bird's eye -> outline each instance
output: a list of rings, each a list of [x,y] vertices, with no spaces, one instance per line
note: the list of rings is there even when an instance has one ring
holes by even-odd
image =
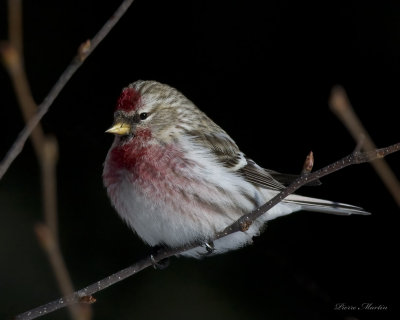
[[[148,113],[140,113],[139,117],[140,117],[141,120],[145,120],[148,116]]]

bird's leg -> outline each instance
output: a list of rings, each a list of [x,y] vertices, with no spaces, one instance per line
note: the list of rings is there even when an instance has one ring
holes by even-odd
[[[169,266],[170,262],[169,258],[166,258],[159,261],[155,261],[154,256],[155,255],[159,252],[158,251],[162,249],[162,247],[160,246],[153,246],[151,250],[150,258],[152,262],[153,268],[157,270],[163,270],[167,268]]]

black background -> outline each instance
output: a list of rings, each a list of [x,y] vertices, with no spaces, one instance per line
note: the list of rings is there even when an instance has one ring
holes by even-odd
[[[149,250],[120,220],[111,207],[101,181],[102,164],[113,137],[103,134],[111,123],[115,102],[122,88],[137,79],[153,79],[178,88],[230,134],[242,150],[262,166],[284,172],[299,173],[306,154],[313,149],[316,158],[315,168],[319,168],[351,152],[356,145],[346,130],[328,108],[328,99],[332,85],[343,84],[356,111],[378,146],[399,142],[398,125],[400,54],[400,5],[398,1],[375,2],[336,1],[332,2],[268,1],[173,1],[137,0],[112,32],[90,57],[59,96],[42,122],[46,132],[55,134],[59,142],[58,186],[60,242],[75,287],[80,288],[127,266]],[[369,164],[346,169],[323,179],[323,186],[303,188],[300,193],[362,206],[373,215],[344,217],[303,212],[273,221],[254,245],[235,252],[199,261],[181,258],[173,260],[171,266],[164,271],[147,270],[96,295],[98,302],[93,306],[95,319],[391,319],[397,307],[395,296],[399,265],[396,258],[398,250],[397,218],[399,209]],[[28,142],[24,150],[0,183],[0,318],[6,318],[58,297],[59,292],[47,259],[38,244],[32,226],[42,220],[39,169],[31,146]],[[35,100],[40,103],[73,56],[80,43],[92,36],[116,9],[117,2],[81,1],[25,1],[24,13],[25,63]],[[1,67],[0,142],[2,158],[23,126],[21,115],[6,71]],[[389,311],[339,311],[334,308],[339,302],[358,307],[363,303],[386,306]],[[0,10],[0,39],[7,38],[6,2],[2,0]],[[396,174],[400,175],[398,154],[386,158]],[[69,319],[65,309],[43,319]]]

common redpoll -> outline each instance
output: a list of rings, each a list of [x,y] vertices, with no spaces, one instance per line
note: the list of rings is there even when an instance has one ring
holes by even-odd
[[[284,188],[283,181],[288,176],[269,170],[263,169],[243,154],[229,135],[202,112],[180,92],[170,86],[153,81],[143,81],[139,80],[124,88],[119,98],[114,115],[114,124],[107,132],[115,134],[115,138],[106,158],[103,175],[104,184],[113,205],[119,214],[144,242],[152,246],[161,245],[175,247],[196,241],[208,242],[212,240],[214,235],[235,221],[242,215],[250,212],[270,199]],[[301,210],[313,211],[343,215],[367,213],[360,207],[292,194],[255,221],[246,232],[237,232],[214,242],[215,253],[221,253],[250,244],[253,236],[257,236],[267,221]],[[198,257],[208,252],[206,246],[186,251],[183,255]]]

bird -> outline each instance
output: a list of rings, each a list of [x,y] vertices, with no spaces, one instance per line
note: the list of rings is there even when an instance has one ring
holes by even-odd
[[[291,194],[274,207],[254,221],[246,232],[237,232],[213,241],[215,234],[277,195],[294,176],[263,168],[244,154],[230,136],[178,90],[168,85],[156,81],[138,80],[124,87],[116,103],[113,125],[106,132],[115,136],[104,163],[103,174],[103,182],[113,207],[130,228],[147,244],[153,247],[169,247],[174,248],[193,243],[205,244],[179,254],[186,257],[201,258],[207,255],[220,254],[249,245],[265,228],[267,221],[302,210],[342,215],[360,214],[365,215],[370,214],[361,207],[320,199]]]

